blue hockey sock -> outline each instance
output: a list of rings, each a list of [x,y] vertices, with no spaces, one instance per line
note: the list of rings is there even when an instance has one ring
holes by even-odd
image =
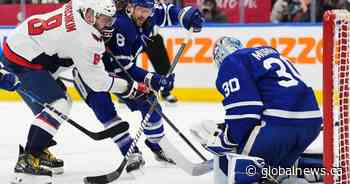
[[[146,138],[145,143],[153,152],[156,151],[160,151],[161,149],[161,148],[158,143],[155,143],[151,142],[147,139]]]

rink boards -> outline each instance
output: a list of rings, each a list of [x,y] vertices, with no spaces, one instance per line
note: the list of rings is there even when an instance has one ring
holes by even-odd
[[[276,48],[295,63],[297,68],[306,82],[315,89],[316,97],[321,103],[322,93],[322,27],[318,24],[313,25],[307,24],[285,24],[281,25],[267,24],[259,25],[211,25],[207,26],[199,33],[193,34],[191,39],[175,70],[176,78],[174,94],[184,101],[220,101],[222,98],[220,94],[215,91],[215,82],[217,71],[212,62],[212,49],[213,45],[218,38],[222,36],[233,36],[239,38],[244,44],[247,47],[262,45],[268,45]],[[173,58],[187,34],[185,30],[178,27],[170,27],[159,30],[164,37],[165,44],[171,59]],[[146,55],[141,54],[138,58],[138,65],[144,68],[152,70],[152,67],[149,62]],[[0,100],[18,100],[19,98],[14,94],[8,93],[0,91]],[[4,36],[8,35],[13,27],[0,27],[0,40],[2,41]],[[69,90],[75,100],[79,98],[74,89],[70,88]],[[65,76],[70,76],[70,73],[66,73]]]

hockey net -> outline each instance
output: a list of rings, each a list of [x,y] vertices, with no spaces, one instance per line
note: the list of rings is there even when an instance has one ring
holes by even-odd
[[[345,10],[333,10],[325,12],[323,19],[323,87],[323,104],[324,126],[324,163],[325,167],[328,172],[325,176],[325,184],[350,184],[350,157],[349,140],[350,136],[349,131],[349,79],[350,29],[350,13]],[[336,174],[332,172],[336,169],[340,170],[341,167],[341,171]]]

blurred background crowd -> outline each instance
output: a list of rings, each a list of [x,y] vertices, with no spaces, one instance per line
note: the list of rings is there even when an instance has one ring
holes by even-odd
[[[207,22],[222,23],[227,23],[238,22],[242,23],[251,22],[270,22],[274,23],[289,22],[321,22],[324,11],[331,9],[350,9],[350,0],[173,0],[162,0],[159,2],[170,3],[175,3],[181,6],[194,5],[198,7],[202,12]],[[57,4],[66,2],[69,0],[0,0],[0,4],[34,4]],[[248,20],[253,16],[257,16],[257,14],[253,14],[249,15],[249,12],[244,9],[251,8],[256,8],[261,7],[269,14],[267,19],[257,20]],[[239,12],[237,16],[235,18],[234,12]],[[242,4],[245,8],[239,8]],[[261,11],[261,9],[257,9],[256,11]],[[269,4],[268,6],[261,4]]]

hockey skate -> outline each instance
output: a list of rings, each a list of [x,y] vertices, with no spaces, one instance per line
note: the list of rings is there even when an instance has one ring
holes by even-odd
[[[128,157],[128,161],[126,166],[126,170],[128,174],[129,173],[131,172],[139,169],[145,165],[145,161],[142,156],[142,153],[138,151],[138,152],[133,153]]]
[[[168,103],[171,104],[175,104],[178,100],[176,97],[170,94],[161,94],[163,100]]]
[[[36,157],[29,153],[25,153],[23,147],[20,146],[20,151],[18,160],[15,167],[14,172],[15,172],[13,180],[12,179],[11,184],[52,184],[52,173],[50,170],[40,167],[40,159]]]
[[[158,150],[160,151],[152,151],[154,154],[155,160],[159,161],[160,162],[167,163],[175,165],[175,163],[171,158],[167,157],[167,156],[163,150]]]
[[[163,163],[175,165],[175,163],[172,159],[168,157],[159,145],[158,144],[156,148],[153,147],[155,146],[152,146],[152,142],[151,144],[148,139],[145,140],[145,144],[150,148],[150,150],[153,152],[155,159],[156,160]]]
[[[44,168],[49,169],[53,172],[52,173],[56,175],[63,174],[64,170],[63,168],[64,164],[64,161],[60,159],[57,159],[47,148],[37,155],[40,160],[41,166]]]

